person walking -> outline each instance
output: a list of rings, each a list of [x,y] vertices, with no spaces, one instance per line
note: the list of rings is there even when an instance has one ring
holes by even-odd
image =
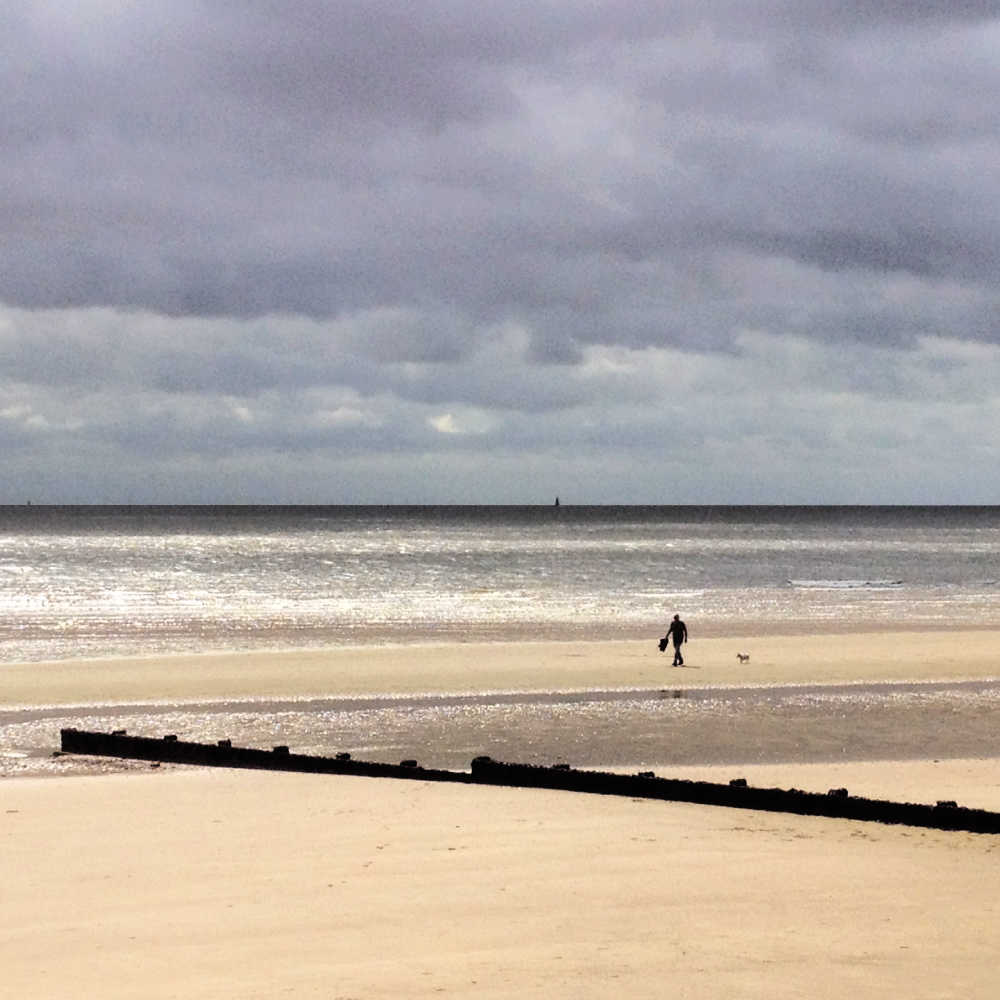
[[[672,642],[674,649],[674,655],[673,666],[682,666],[684,662],[681,650],[682,644],[686,642],[688,637],[687,629],[685,623],[680,619],[679,615],[675,614],[667,632],[667,636]]]

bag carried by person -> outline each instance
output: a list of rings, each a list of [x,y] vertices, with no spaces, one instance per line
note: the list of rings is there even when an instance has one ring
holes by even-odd
[[[669,636],[664,636],[659,640],[658,647],[660,652],[664,652],[667,648]]]

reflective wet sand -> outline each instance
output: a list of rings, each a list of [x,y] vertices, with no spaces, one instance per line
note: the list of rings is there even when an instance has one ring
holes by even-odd
[[[413,757],[425,766],[465,769],[473,757],[485,753],[502,760],[546,764],[564,761],[580,767],[604,767],[837,761],[1000,756],[1000,681],[733,687],[350,698],[139,706],[96,709],[51,709],[0,712],[0,774],[55,773],[93,768],[94,762],[55,756],[62,726],[98,730],[123,729],[144,736],[174,735],[201,743],[226,738],[241,746],[289,745],[295,752],[325,755],[346,751],[361,759],[391,762]],[[100,769],[136,766],[101,762]]]

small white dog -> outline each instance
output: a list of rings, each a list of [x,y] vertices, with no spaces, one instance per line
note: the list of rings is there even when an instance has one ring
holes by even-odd
[[[738,660],[741,664],[750,662],[750,654],[746,653],[737,653],[736,655]]]

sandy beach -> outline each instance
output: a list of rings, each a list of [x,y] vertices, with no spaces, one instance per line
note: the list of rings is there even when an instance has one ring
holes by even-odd
[[[485,643],[369,646],[70,661],[0,666],[1,704],[7,706],[104,704],[128,702],[191,701],[429,692],[573,690],[689,685],[714,686],[978,679],[1000,677],[1000,630],[874,632],[828,635],[706,637],[687,644],[685,668],[671,668],[671,655],[658,652],[654,639],[643,641]],[[750,663],[739,663],[737,652],[750,653]]]
[[[999,842],[994,837],[738,810],[530,790],[431,785],[427,782],[144,767],[139,773],[2,780],[4,925],[0,961],[9,995],[20,997],[351,997],[496,996],[581,997],[993,997],[1000,946],[996,934]],[[688,670],[672,669],[651,643],[542,643],[375,648],[4,666],[1,707],[106,704],[135,701],[287,698],[408,692],[518,691],[975,680],[1000,676],[1000,634],[971,631],[708,639],[688,644]],[[1000,811],[1000,761],[991,756],[935,757],[931,751],[914,759],[742,762],[737,773],[753,783],[929,802],[945,799]],[[655,761],[657,774],[725,780],[735,775],[732,766],[707,767]],[[750,664],[739,665],[735,652],[751,652]]]

